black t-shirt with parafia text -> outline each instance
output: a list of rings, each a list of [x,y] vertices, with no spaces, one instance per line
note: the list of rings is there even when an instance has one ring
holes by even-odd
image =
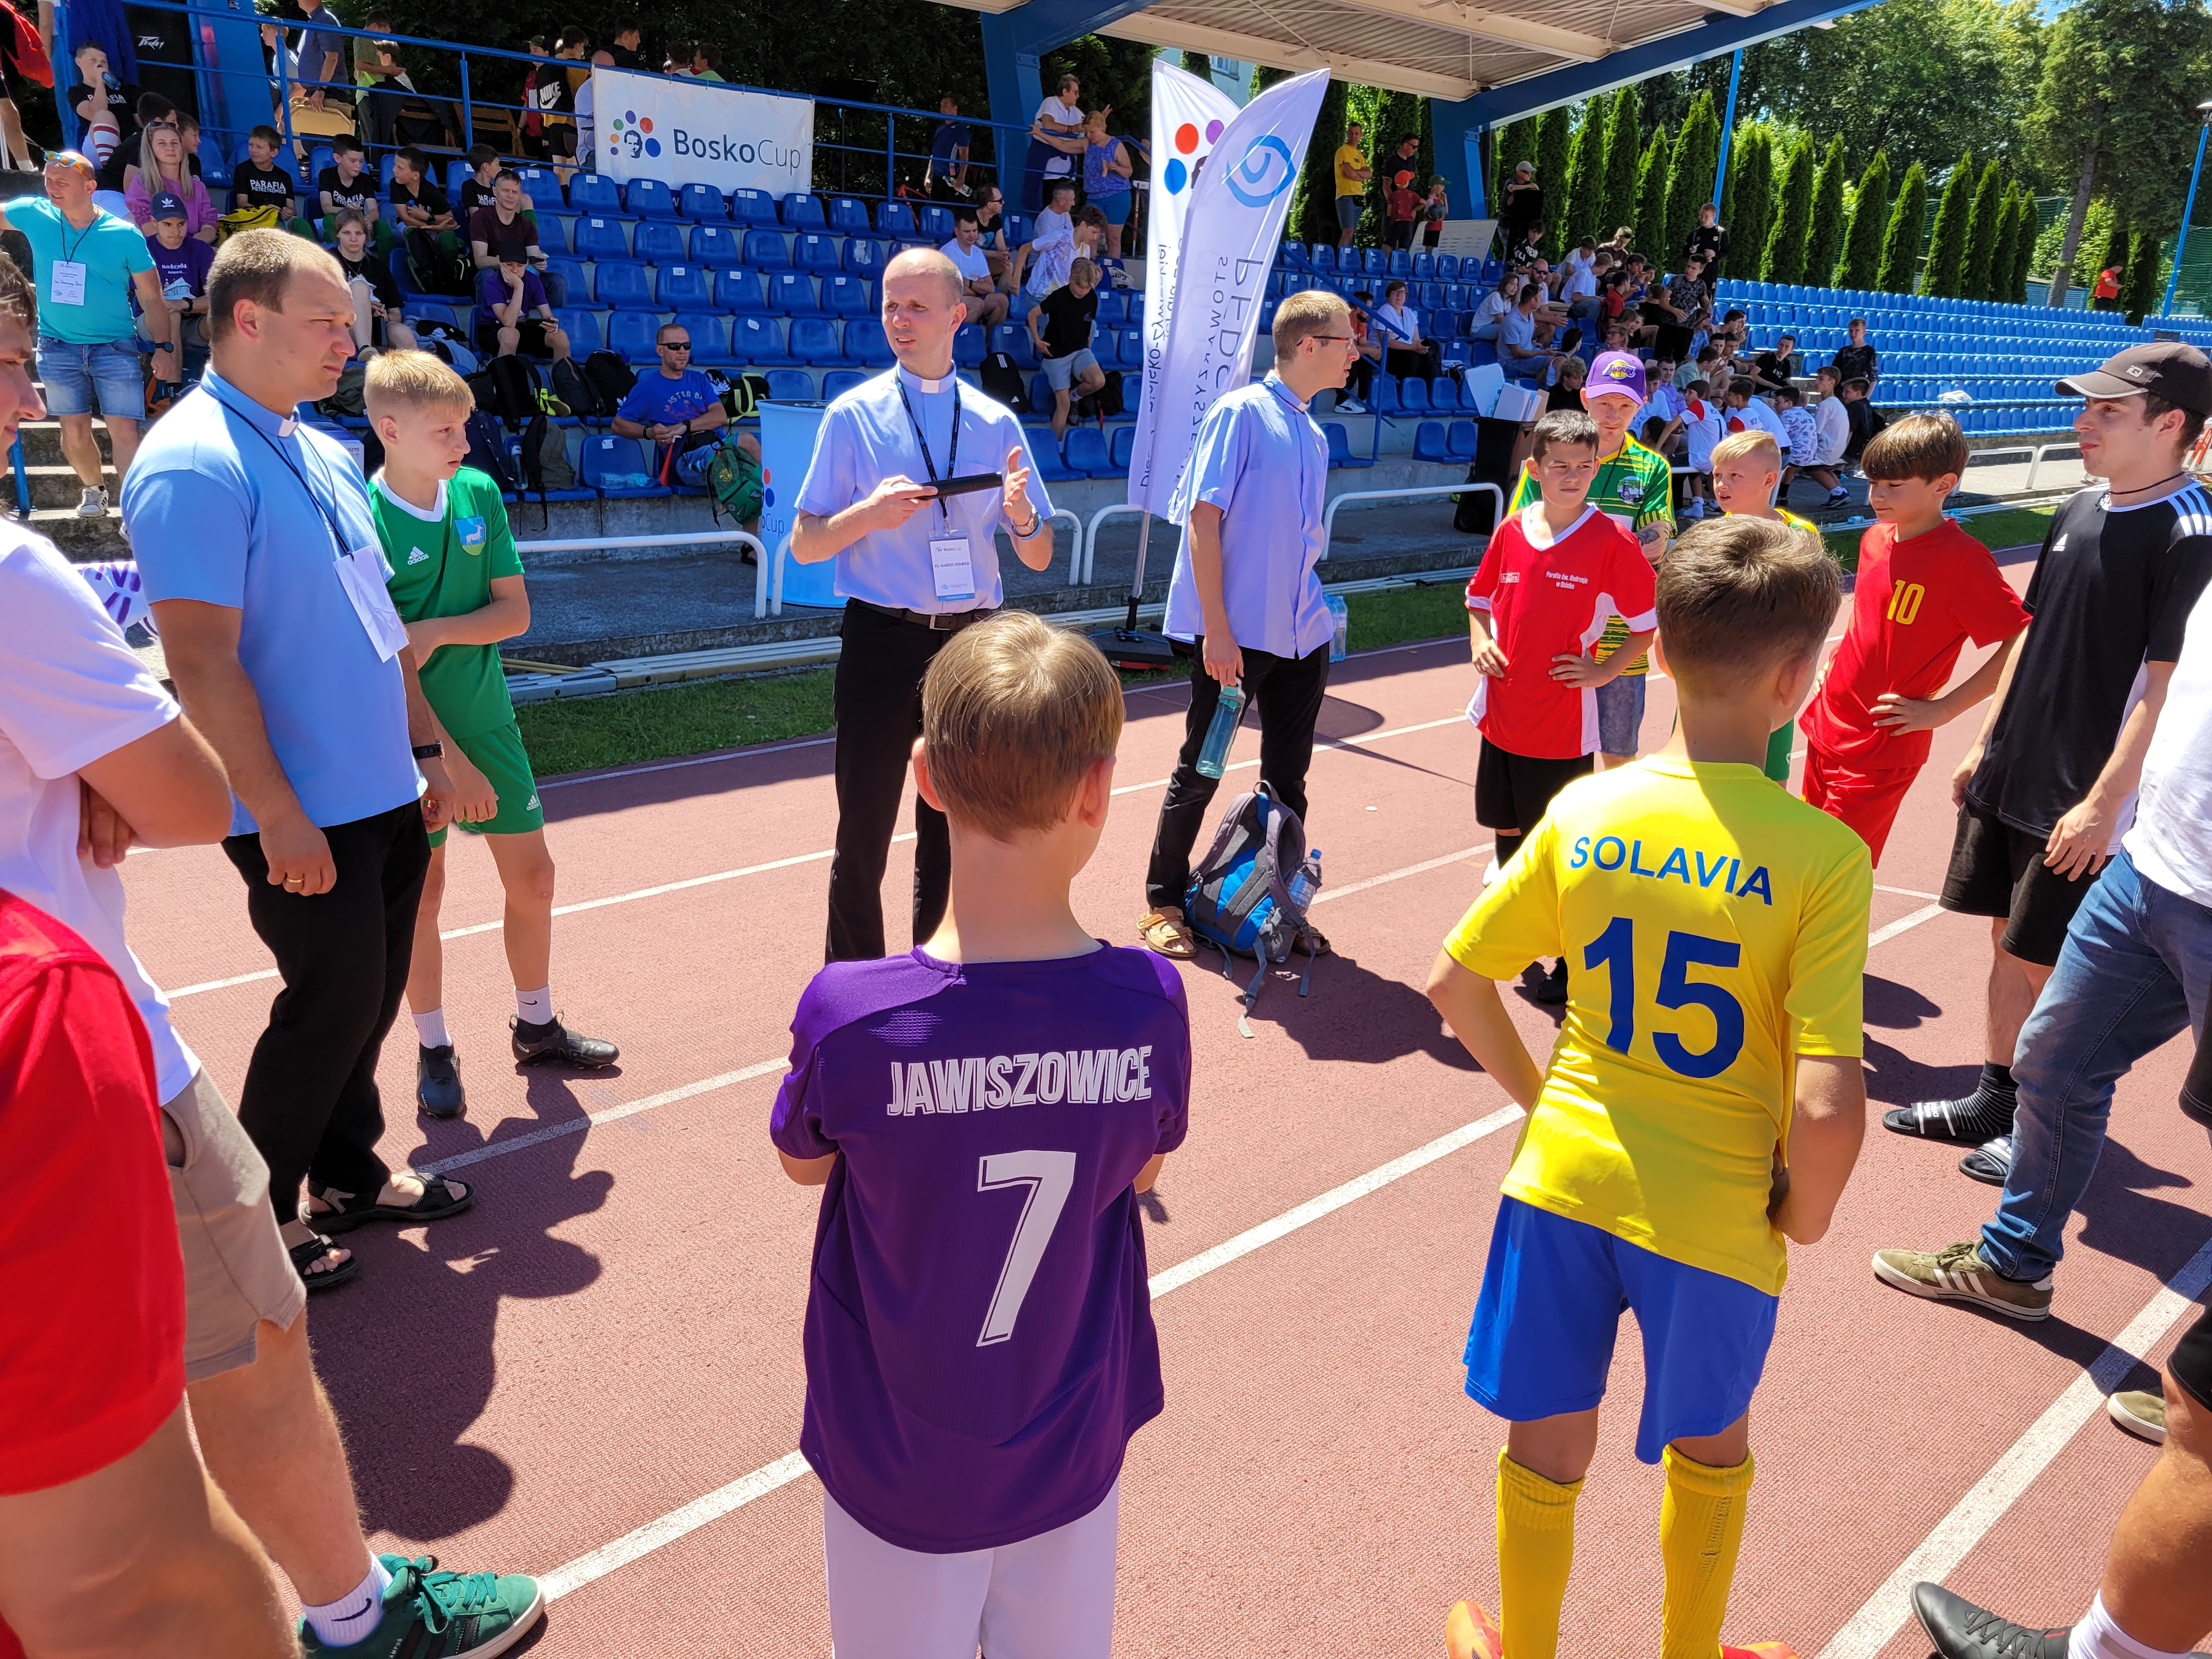
[[[458,217],[462,224],[466,225],[471,222],[479,209],[492,207],[495,199],[494,187],[479,182],[472,173],[463,179],[460,190],[460,204]]]
[[[1071,285],[1063,285],[1045,296],[1037,307],[1045,318],[1042,331],[1053,356],[1066,356],[1089,347],[1098,303],[1097,289],[1079,297]]]
[[[343,181],[336,166],[323,168],[318,178],[318,193],[329,192],[335,210],[341,210],[349,208],[365,213],[375,203],[377,193],[375,179],[365,167],[349,184]]]
[[[275,207],[281,214],[288,199],[296,197],[296,185],[289,173],[273,163],[265,168],[257,167],[249,161],[234,168],[231,192],[232,205],[255,208]]]
[[[2113,509],[2101,483],[2077,493],[2055,516],[2023,600],[2031,619],[2004,705],[1994,723],[1984,758],[1966,790],[1968,804],[2022,831],[2042,837],[2087,795],[2117,744],[2137,675],[2144,662],[2177,662],[2190,612],[2212,575],[2212,497],[2194,483],[2157,502]]]

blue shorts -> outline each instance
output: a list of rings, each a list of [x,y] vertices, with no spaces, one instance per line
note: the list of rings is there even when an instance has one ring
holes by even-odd
[[[1117,191],[1093,194],[1088,197],[1086,204],[1097,206],[1104,215],[1109,226],[1125,226],[1130,211],[1133,191],[1126,188]]]
[[[41,335],[37,343],[37,365],[48,413],[57,416],[85,416],[95,413],[94,399],[97,393],[97,412],[104,417],[144,419],[144,373],[134,339],[89,344],[66,343]]]
[[[1467,1394],[1499,1417],[1519,1423],[1595,1408],[1604,1396],[1621,1311],[1633,1310],[1642,1334],[1646,1384],[1635,1450],[1641,1462],[1656,1465],[1670,1441],[1719,1433],[1747,1413],[1774,1333],[1778,1299],[1735,1279],[1680,1263],[1627,1243],[1601,1229],[1505,1196],[1501,1205],[1465,1353]]]
[[[1607,756],[1618,758],[1632,758],[1638,753],[1640,731],[1645,710],[1648,674],[1626,672],[1595,690],[1601,750]]]

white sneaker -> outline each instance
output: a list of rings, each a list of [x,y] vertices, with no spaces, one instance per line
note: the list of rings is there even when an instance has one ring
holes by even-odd
[[[108,507],[105,489],[94,486],[84,487],[79,507],[76,509],[76,516],[88,519],[105,516]]]
[[[1692,520],[1701,520],[1705,515],[1705,504],[1701,498],[1692,501],[1686,504],[1684,512],[1684,518]]]
[[[1364,405],[1355,399],[1345,399],[1335,404],[1335,411],[1351,415],[1360,415],[1367,412]]]

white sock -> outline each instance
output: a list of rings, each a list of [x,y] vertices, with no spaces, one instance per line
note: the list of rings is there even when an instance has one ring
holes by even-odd
[[[382,1598],[392,1578],[379,1557],[372,1557],[368,1576],[348,1594],[330,1604],[302,1606],[301,1613],[324,1645],[331,1647],[345,1647],[363,1640],[375,1629],[383,1614]]]
[[[2100,1592],[2087,1613],[2071,1630],[2067,1659],[2188,1659],[2188,1654],[2155,1649],[2132,1638],[2121,1629],[2106,1609]]]
[[[526,991],[517,987],[516,998],[519,1018],[525,1024],[541,1025],[554,1020],[555,1013],[550,985],[533,991]]]
[[[411,1015],[418,1034],[418,1043],[424,1048],[437,1048],[451,1046],[441,1006],[424,1012],[416,1012]]]

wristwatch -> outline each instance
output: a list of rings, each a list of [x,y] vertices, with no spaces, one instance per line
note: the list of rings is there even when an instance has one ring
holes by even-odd
[[[442,757],[445,752],[442,741],[434,741],[428,744],[414,746],[411,750],[412,757],[418,760]]]
[[[162,341],[155,345],[155,349],[163,351],[174,351],[173,343],[167,341]]]

